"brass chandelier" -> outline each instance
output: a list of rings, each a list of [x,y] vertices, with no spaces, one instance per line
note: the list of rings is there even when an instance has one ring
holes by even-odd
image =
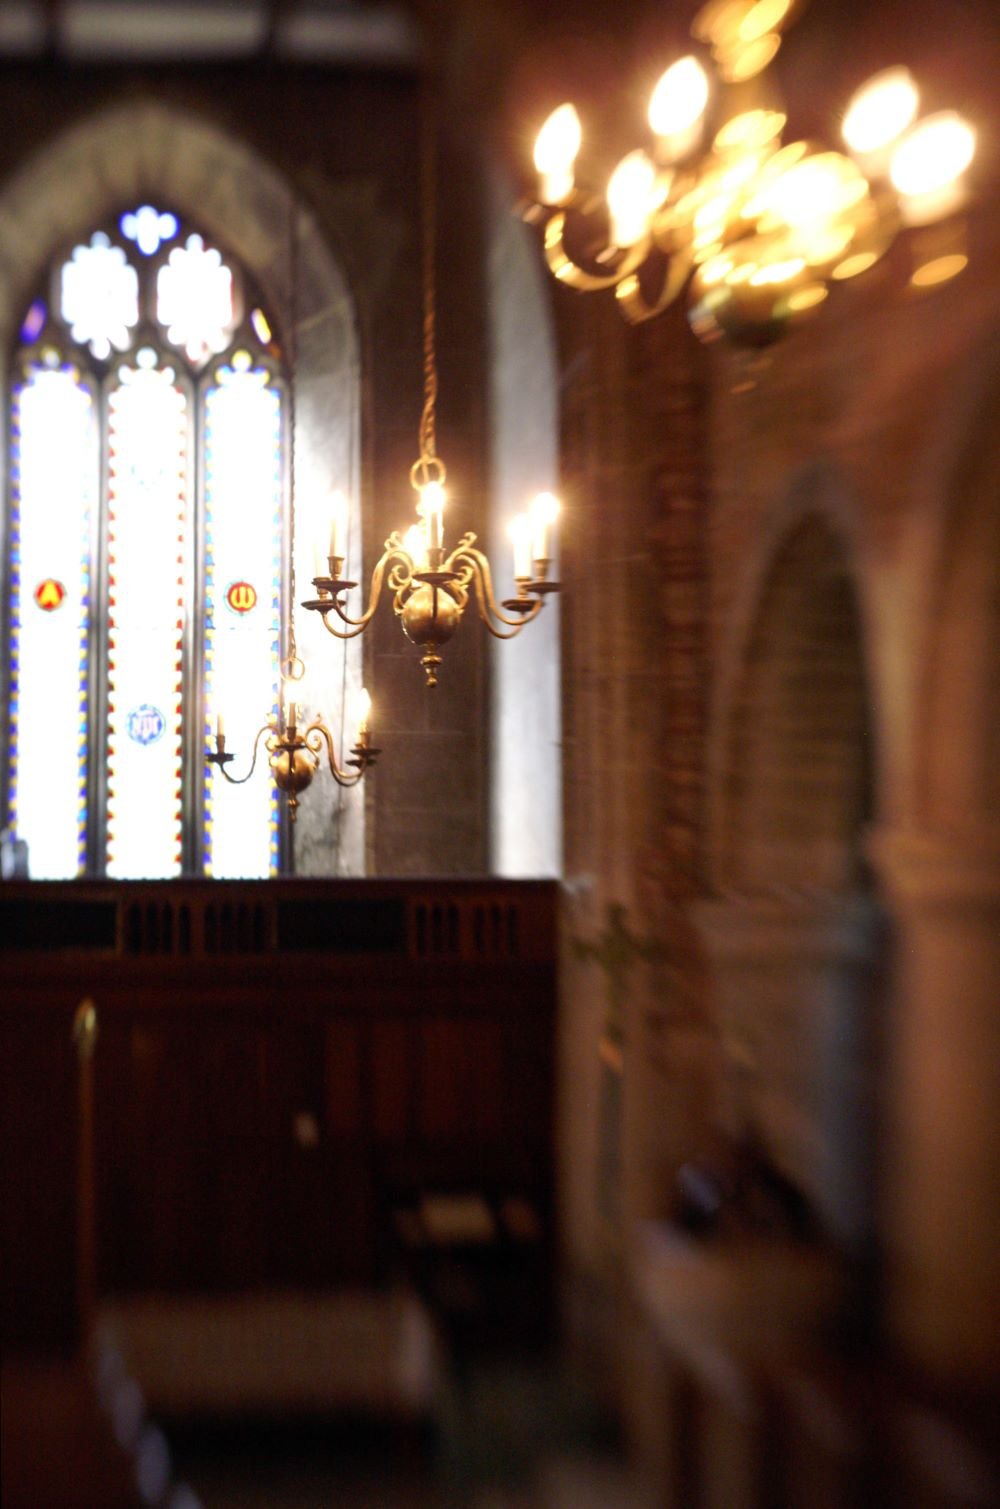
[[[423,358],[424,400],[418,435],[419,452],[408,477],[417,497],[415,523],[403,533],[392,531],[373,569],[367,608],[356,618],[347,609],[344,595],[359,584],[346,574],[346,499],[335,498],[326,574],[312,579],[317,595],[301,605],[320,614],[328,633],[345,640],[362,633],[374,616],[384,583],[392,595],[393,610],[408,638],[419,647],[427,686],[434,687],[442,660],[440,650],[456,630],[471,596],[488,631],[498,639],[512,639],[540,613],[546,596],[560,589],[550,575],[554,553],[553,530],[560,506],[552,493],[538,493],[527,512],[512,521],[515,595],[497,602],[489,558],[476,544],[476,533],[466,532],[449,551],[444,544],[445,466],[436,449],[435,417],[438,382],[435,353],[433,128],[430,109],[425,105],[422,172],[423,256]]]
[[[299,721],[299,704],[290,695],[258,730],[254,738],[250,767],[242,777],[231,776],[227,767],[236,757],[227,751],[223,716],[218,714],[214,749],[206,753],[207,762],[217,766],[229,784],[240,785],[249,781],[255,770],[262,738],[275,786],[285,794],[290,821],[295,822],[300,792],[308,788],[321,764],[321,757],[325,752],[329,770],[339,786],[348,787],[358,784],[381,751],[371,746],[368,722],[371,702],[365,692],[356,739],[344,769],[338,763],[332,734],[319,713],[303,729]],[[286,690],[294,691],[294,683],[303,679],[304,665],[296,655],[292,639],[289,655],[281,665]]]
[[[975,153],[975,132],[955,111],[943,110],[920,118],[918,88],[905,67],[886,69],[860,87],[842,120],[846,154],[806,141],[783,142],[786,114],[767,69],[801,0],[708,0],[690,27],[701,56],[683,56],[663,73],[649,101],[650,150],[633,150],[617,164],[603,196],[577,183],[575,165],[583,138],[575,106],[563,104],[545,121],[535,143],[538,195],[525,218],[544,224],[544,254],[553,276],[578,291],[613,290],[622,315],[633,324],[656,316],[688,289],[690,323],[700,337],[764,345],[823,302],[831,285],[863,273],[886,252],[901,228],[945,223],[957,230],[956,216],[966,197],[965,175]],[[943,238],[919,256],[910,282],[926,287],[954,276],[967,261],[960,243]]]

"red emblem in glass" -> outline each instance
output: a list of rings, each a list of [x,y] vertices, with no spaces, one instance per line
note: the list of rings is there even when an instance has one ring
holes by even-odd
[[[66,594],[66,590],[63,584],[56,579],[48,578],[39,583],[34,592],[34,599],[38,607],[47,612],[52,612],[59,608],[63,601]]]
[[[229,586],[226,596],[226,601],[229,608],[237,614],[245,614],[253,609],[257,601],[257,593],[255,589],[248,581],[236,581]]]

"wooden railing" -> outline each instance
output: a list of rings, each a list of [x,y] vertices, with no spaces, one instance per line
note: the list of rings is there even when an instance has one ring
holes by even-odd
[[[414,959],[527,962],[551,958],[555,891],[547,882],[453,881],[362,882],[286,880],[275,882],[22,882],[0,885],[0,955],[81,953],[190,958],[224,955],[271,955],[292,952],[398,955]]]

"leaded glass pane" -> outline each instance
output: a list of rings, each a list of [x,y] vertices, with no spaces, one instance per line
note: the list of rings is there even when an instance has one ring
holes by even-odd
[[[157,878],[181,873],[182,820],[181,805],[183,630],[189,590],[188,551],[188,399],[173,367],[157,365],[154,352],[142,350],[135,366],[122,366],[109,398],[108,573],[108,771],[107,870],[114,877]]]
[[[21,340],[26,346],[37,340],[44,327],[47,316],[47,310],[45,302],[41,300],[36,300],[30,306],[23,321],[20,336]]]
[[[249,354],[243,351],[217,373],[205,396],[206,622],[205,665],[206,702],[212,716],[224,714],[228,747],[249,757],[255,735],[268,713],[276,709],[279,666],[282,478],[281,473],[281,395],[265,368],[253,366]],[[273,784],[263,751],[253,778],[245,785],[234,789],[212,773],[206,781],[206,871],[222,878],[250,878],[277,870],[278,812]]]
[[[76,247],[61,272],[61,313],[77,343],[88,344],[95,358],[107,359],[113,349],[127,351],[131,340],[130,331],[136,325],[139,315],[139,283],[136,269],[130,265],[121,247],[112,245],[106,233],[98,232],[93,235],[89,244]]]
[[[147,203],[135,211],[124,214],[120,221],[122,234],[128,239],[134,241],[140,251],[147,256],[154,255],[162,243],[173,238],[178,233],[178,222],[176,216],[169,212],[160,212]]]
[[[69,879],[84,869],[86,840],[88,571],[90,534],[98,475],[98,434],[92,393],[73,368],[55,356],[32,364],[14,393],[11,537],[10,690],[10,822],[18,837],[28,842],[30,873],[36,878]]]
[[[184,350],[192,362],[198,362],[211,353],[222,351],[229,342],[234,322],[233,276],[216,249],[206,248],[201,235],[191,234],[183,247],[175,247],[157,275],[157,318],[167,330],[168,340]]]

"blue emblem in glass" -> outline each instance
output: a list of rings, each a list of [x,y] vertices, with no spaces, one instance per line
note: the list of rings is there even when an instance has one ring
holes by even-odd
[[[161,711],[151,704],[141,704],[126,716],[126,730],[130,739],[143,746],[148,746],[158,741],[165,731],[166,721]]]

